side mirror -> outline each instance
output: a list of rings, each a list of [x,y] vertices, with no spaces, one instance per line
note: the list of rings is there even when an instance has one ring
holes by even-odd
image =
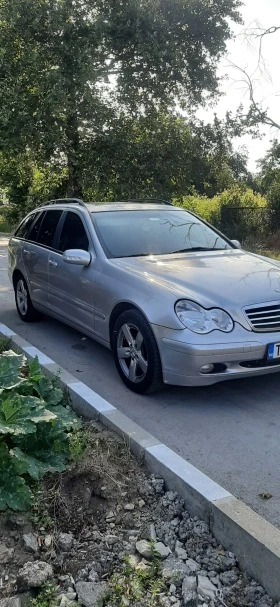
[[[239,249],[241,249],[242,248],[241,243],[237,240],[231,240],[231,243],[236,247]]]
[[[81,249],[69,249],[65,251],[64,250],[63,257],[64,262],[69,264],[81,266],[89,266],[89,265],[91,261],[91,256],[89,252]]]

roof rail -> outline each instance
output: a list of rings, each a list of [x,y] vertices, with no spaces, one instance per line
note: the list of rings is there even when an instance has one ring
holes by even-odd
[[[86,206],[83,200],[76,198],[62,198],[60,199],[53,199],[43,203],[40,206],[52,205],[61,203],[64,204],[68,203],[71,204],[78,204],[81,206],[86,207]]]
[[[151,198],[146,198],[142,199],[130,199],[125,202],[141,203],[145,204],[146,203],[161,204],[166,205],[173,206],[171,202],[163,199]]]

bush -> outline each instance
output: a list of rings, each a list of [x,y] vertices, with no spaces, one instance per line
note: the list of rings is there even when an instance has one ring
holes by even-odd
[[[225,233],[230,238],[236,238],[243,242],[248,241],[250,239],[254,242],[260,240],[264,237],[264,232],[267,228],[266,222],[262,221],[263,216],[267,205],[266,199],[259,194],[255,194],[251,189],[241,186],[236,185],[231,188],[226,190],[210,199],[199,196],[186,196],[178,203],[183,207],[193,212]]]
[[[74,413],[63,405],[63,392],[43,375],[37,359],[26,364],[26,358],[10,350],[0,355],[0,503],[0,511],[9,508],[15,510],[26,510],[32,502],[32,495],[29,481],[39,479],[46,474],[63,471],[70,455],[68,435],[73,428],[79,427],[79,422]]]

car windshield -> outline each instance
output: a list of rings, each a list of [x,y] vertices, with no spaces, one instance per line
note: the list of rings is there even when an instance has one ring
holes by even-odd
[[[148,210],[128,210],[96,212],[92,213],[93,221],[100,241],[108,257],[115,258],[136,256],[159,255],[203,250],[217,250],[232,249],[231,245],[211,228],[189,213],[182,210]]]

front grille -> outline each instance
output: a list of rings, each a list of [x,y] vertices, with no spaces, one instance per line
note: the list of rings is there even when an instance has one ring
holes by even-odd
[[[248,320],[250,324],[254,331],[261,332],[268,331],[280,331],[280,301],[279,304],[268,305],[264,305],[256,307],[252,307],[245,309],[245,313]]]

